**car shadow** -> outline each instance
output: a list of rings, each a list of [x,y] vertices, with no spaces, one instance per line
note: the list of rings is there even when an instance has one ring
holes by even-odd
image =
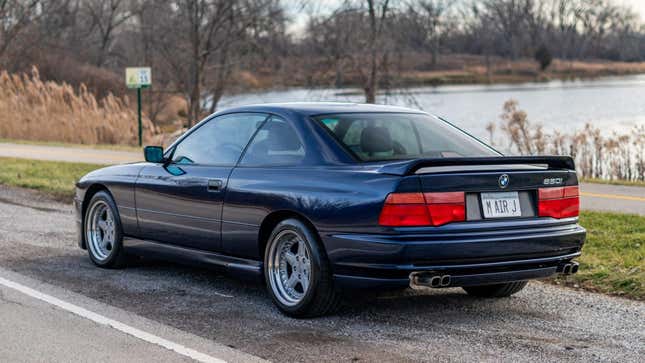
[[[278,346],[295,346],[314,355],[339,350],[370,352],[371,356],[360,355],[366,360],[376,360],[383,356],[385,361],[401,361],[400,357],[384,348],[372,347],[368,341],[372,339],[417,342],[448,336],[464,336],[474,332],[490,331],[487,339],[500,340],[514,339],[512,326],[523,326],[530,322],[559,319],[546,307],[530,304],[531,296],[524,292],[505,299],[479,299],[468,296],[460,289],[449,288],[426,291],[359,291],[346,294],[340,310],[332,315],[311,319],[293,319],[282,314],[274,305],[261,282],[243,281],[220,271],[187,266],[155,259],[133,259],[125,269],[114,270],[98,268],[91,263],[84,251],[72,249],[32,248],[21,252],[18,259],[0,259],[3,267],[190,333],[269,358],[280,360],[264,341],[268,339]]]
[[[101,269],[91,264],[84,251],[68,251],[69,254],[60,255],[38,256],[16,263],[12,268],[101,301],[130,309],[127,304],[120,304],[121,300],[140,301],[144,304],[140,310],[145,310],[145,304],[151,296],[156,296],[152,305],[160,308],[160,304],[170,308],[174,305],[186,305],[189,300],[193,310],[201,310],[204,315],[211,311],[203,306],[211,307],[235,301],[237,313],[256,315],[260,320],[263,313],[276,320],[290,319],[278,312],[267,293],[263,281],[240,280],[224,271],[188,266],[152,258],[130,258],[126,268],[117,270]],[[512,301],[519,300],[516,296],[500,299],[485,299],[471,297],[458,287],[444,289],[377,291],[370,290],[344,291],[341,308],[333,315],[318,320],[337,319],[356,321],[368,316],[373,321],[380,319],[387,320],[394,314],[426,324],[434,319],[443,322],[451,320],[457,323],[466,321],[476,314],[479,320],[495,320],[499,312],[514,310]],[[528,314],[535,316],[548,317],[547,312],[518,309],[517,319]]]

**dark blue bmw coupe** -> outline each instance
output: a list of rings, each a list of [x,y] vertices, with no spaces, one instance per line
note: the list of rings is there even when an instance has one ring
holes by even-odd
[[[289,316],[306,317],[327,314],[337,305],[343,290],[410,287],[417,288],[463,287],[468,294],[484,297],[505,297],[520,291],[530,279],[578,272],[577,258],[585,239],[585,231],[578,223],[579,201],[574,161],[568,157],[506,157],[446,121],[423,112],[397,107],[334,103],[260,104],[226,110],[207,117],[164,151],[159,147],[146,147],[145,162],[107,167],[90,173],[78,181],[75,198],[80,246],[88,250],[91,261],[102,268],[123,266],[126,254],[170,258],[187,263],[219,267],[239,276],[263,276],[275,304]]]

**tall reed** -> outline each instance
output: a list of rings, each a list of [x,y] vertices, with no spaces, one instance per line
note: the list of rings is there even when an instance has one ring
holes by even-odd
[[[85,144],[123,144],[136,145],[138,138],[137,115],[130,105],[127,98],[120,98],[110,94],[99,100],[82,84],[77,91],[68,84],[41,80],[38,70],[34,66],[30,74],[10,74],[5,71],[0,72],[0,138],[78,143]],[[149,119],[143,118],[144,140],[153,141],[158,131]]]
[[[605,132],[589,123],[581,130],[570,133],[563,133],[557,130],[550,132],[545,132],[541,125],[531,123],[526,112],[520,109],[517,101],[509,100],[504,104],[499,127],[492,121],[486,128],[489,133],[491,143],[508,150],[513,154],[528,155],[541,155],[545,154],[560,155],[570,155],[575,159],[578,173],[582,178],[596,178],[610,180],[645,181],[645,125],[634,126],[629,133]],[[499,128],[505,134],[500,138],[496,138],[495,132]]]

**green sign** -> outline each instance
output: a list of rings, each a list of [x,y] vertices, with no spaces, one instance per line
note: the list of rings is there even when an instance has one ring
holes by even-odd
[[[141,88],[147,88],[151,86],[151,67],[130,67],[126,69],[126,84],[128,88],[137,89],[137,100],[138,122],[138,132],[139,146],[142,146],[142,132],[141,97]]]
[[[151,67],[132,67],[130,68],[126,68],[126,84],[128,88],[146,88],[151,86]]]

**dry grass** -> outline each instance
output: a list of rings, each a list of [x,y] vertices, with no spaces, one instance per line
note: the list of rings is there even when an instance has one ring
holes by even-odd
[[[499,128],[505,135],[503,139],[507,141],[511,152],[523,155],[541,155],[545,154],[560,155],[570,155],[575,159],[578,173],[583,179],[620,180],[637,183],[645,181],[645,126],[634,126],[631,132],[623,134],[604,132],[588,123],[583,129],[570,134],[566,134],[555,131],[548,133],[544,131],[541,125],[531,123],[526,112],[520,109],[517,101],[509,100],[504,105]],[[502,144],[495,139],[495,132],[499,126],[495,123],[491,123],[486,127],[490,134],[491,144]]]
[[[601,61],[593,62],[571,61],[555,60],[549,69],[549,72],[556,74],[574,74],[580,77],[593,77],[615,75],[623,75],[645,73],[645,62],[619,62]]]
[[[645,62],[617,62],[601,60],[574,61],[555,59],[546,71],[541,71],[539,65],[534,59],[526,58],[514,60],[493,56],[488,59],[481,55],[457,54],[441,54],[436,65],[431,65],[431,54],[420,52],[407,52],[393,58],[389,70],[390,74],[382,77],[381,88],[394,88],[430,85],[463,84],[515,83],[547,81],[557,79],[595,78],[599,77],[638,74],[645,73]],[[289,57],[282,59],[283,67],[278,71],[271,67],[259,67],[242,75],[235,75],[235,84],[244,84],[237,92],[252,90],[271,88],[277,85],[300,87],[334,87],[336,79],[335,68],[329,59],[318,57],[297,58]],[[360,86],[360,77],[346,65],[342,75],[342,87]]]
[[[542,81],[546,81],[554,79],[591,78],[645,73],[645,62],[639,62],[629,63],[625,62],[589,61],[571,61],[555,60],[547,71],[542,72],[535,61],[527,59],[512,61],[499,58],[491,59],[490,74],[482,60],[471,57],[464,59],[458,56],[448,56],[440,65],[439,70],[405,71],[400,74],[400,81],[403,85],[430,84],[434,85],[449,84],[509,83],[516,83]]]
[[[110,94],[99,100],[82,84],[77,91],[70,85],[65,83],[45,82],[41,80],[37,69],[33,68],[31,74],[9,74],[5,71],[0,73],[0,138],[28,140],[49,141],[83,144],[115,144],[136,145],[138,136],[136,111],[130,106],[127,98],[119,98]],[[155,142],[156,129],[148,119],[144,117],[144,141]]]

